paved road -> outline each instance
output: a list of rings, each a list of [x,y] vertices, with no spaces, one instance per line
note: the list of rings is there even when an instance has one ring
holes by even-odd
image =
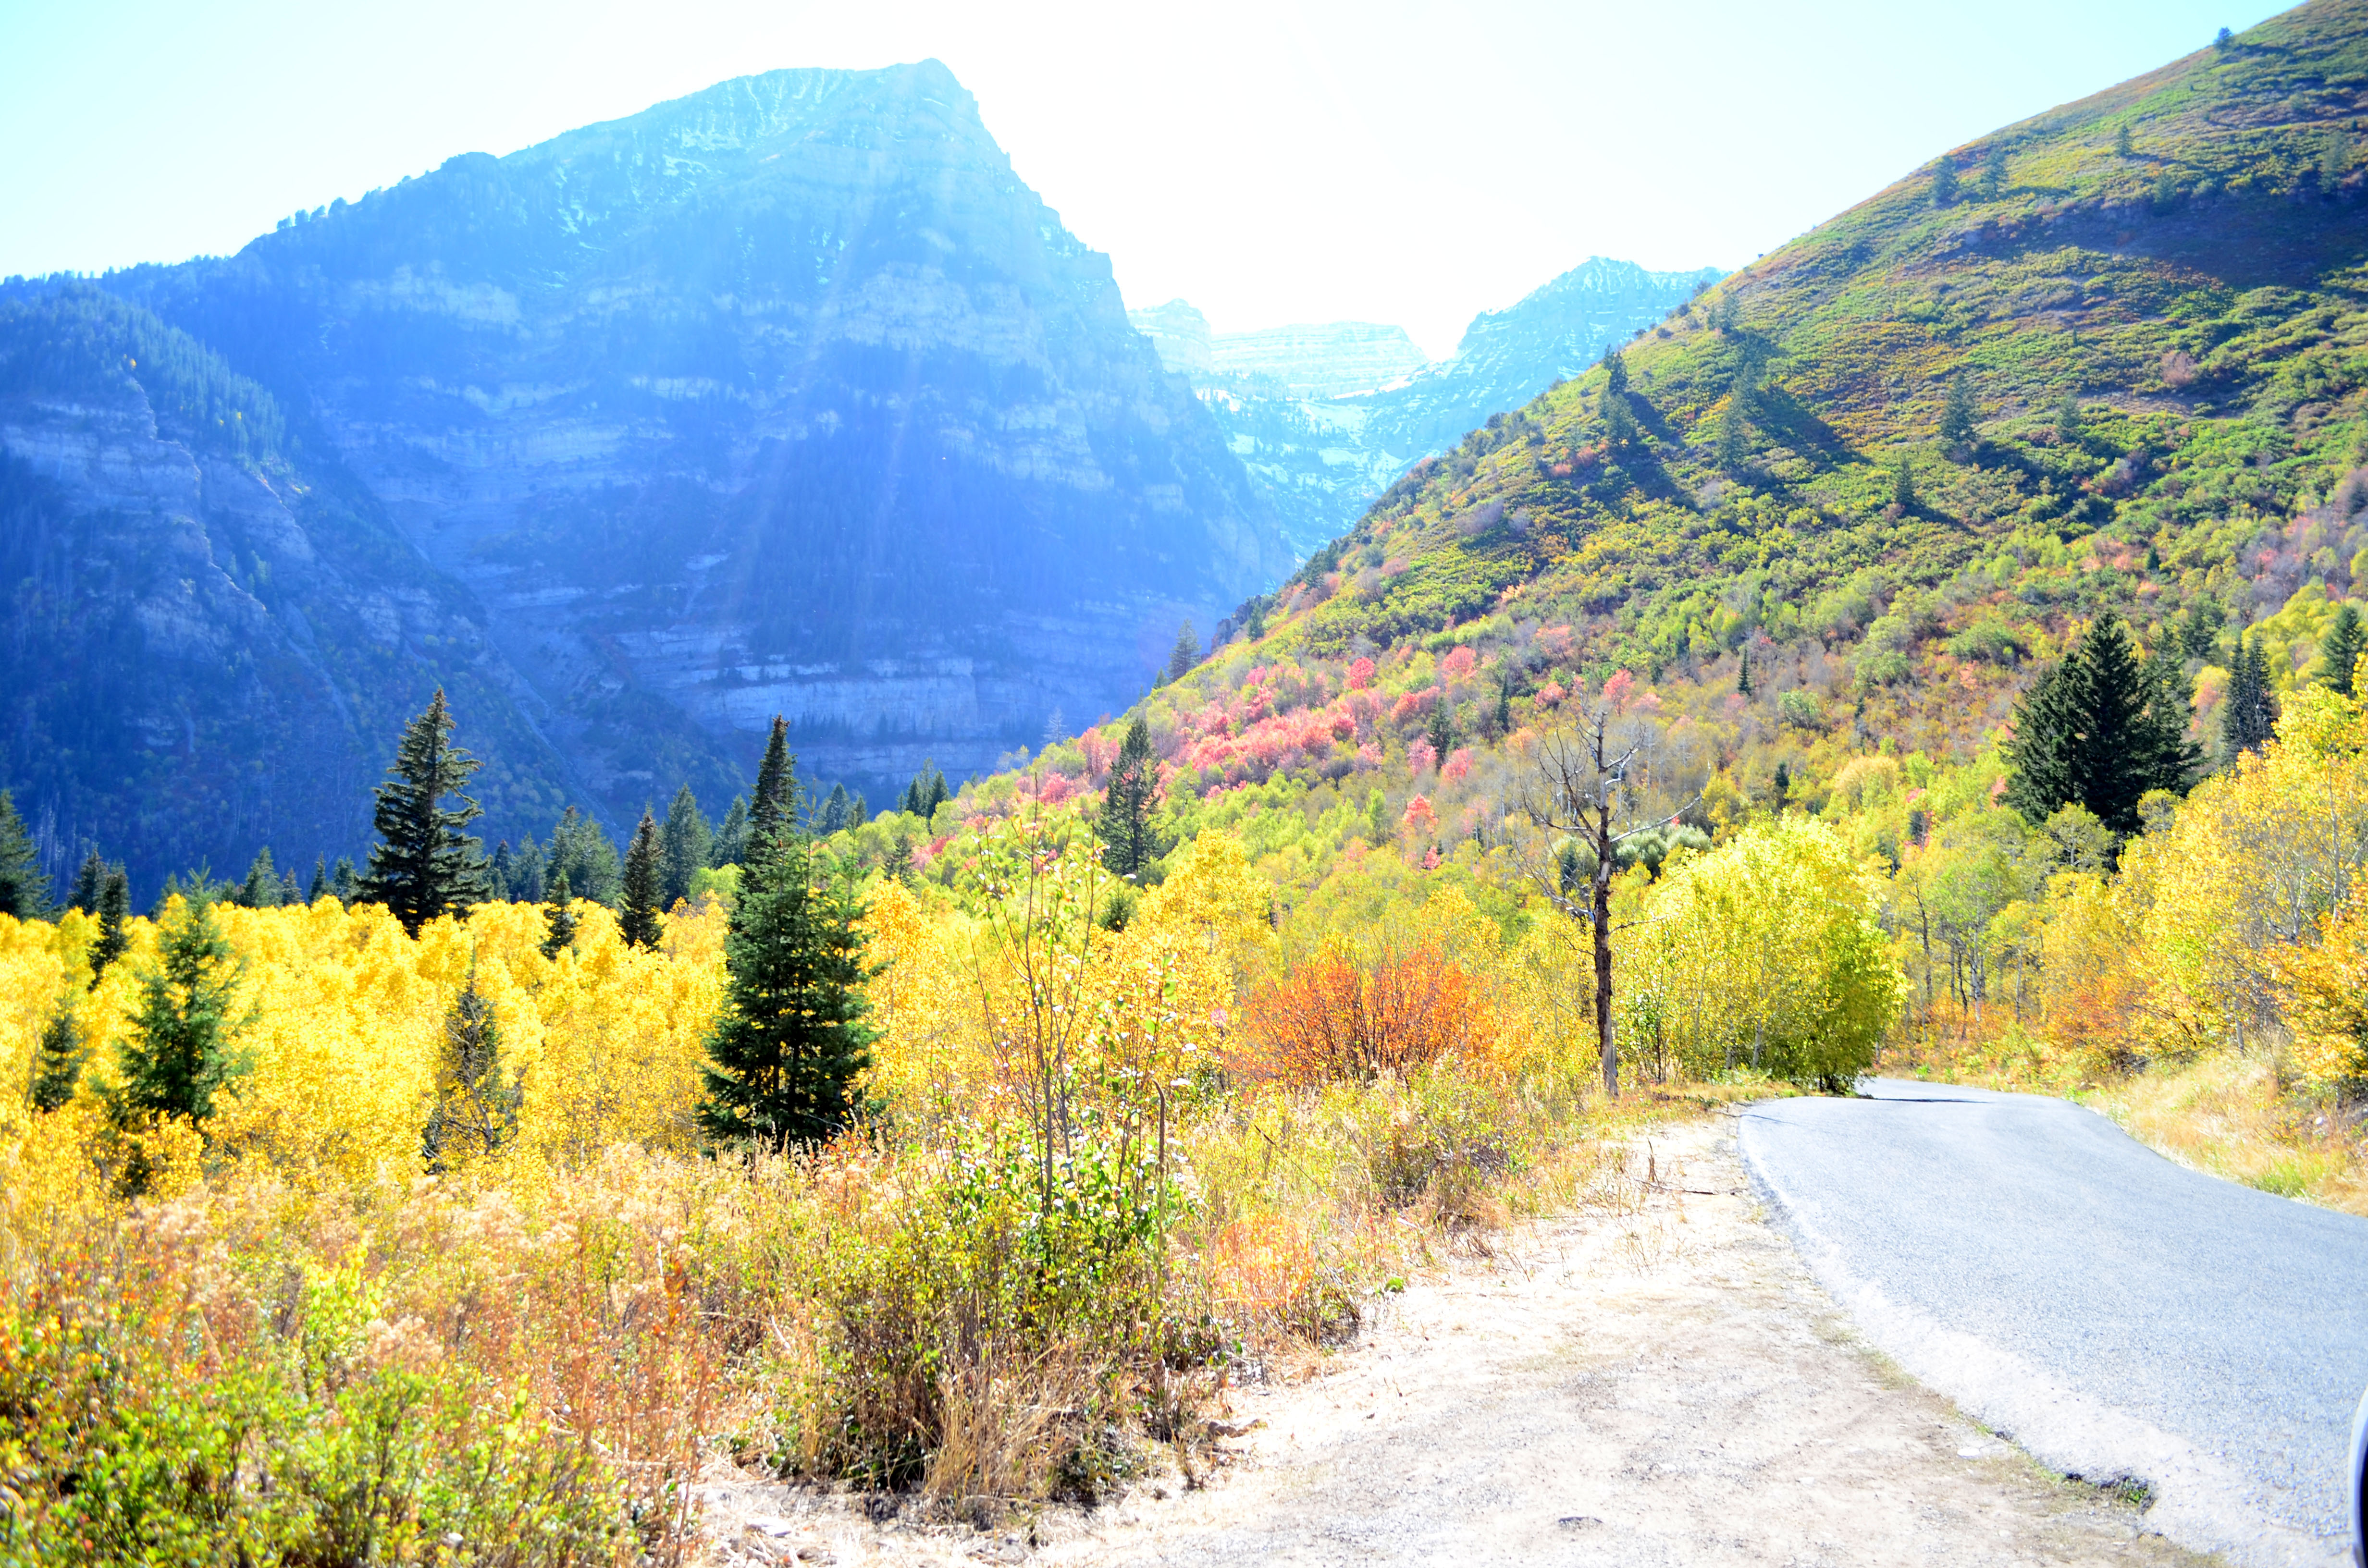
[[[1908,1370],[2059,1470],[2097,1481],[2133,1476],[2154,1488],[2149,1522],[2180,1543],[2255,1563],[2345,1563],[2342,1472],[2352,1413],[2368,1381],[2368,1223],[2185,1170],[2144,1148],[2102,1118],[2060,1100],[1881,1079],[1860,1099],[1807,1098],[1763,1103],[1742,1113],[1738,1141],[1750,1172],[1820,1278],[1874,1342]]]

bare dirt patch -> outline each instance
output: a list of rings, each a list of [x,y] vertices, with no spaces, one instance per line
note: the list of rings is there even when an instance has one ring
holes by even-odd
[[[849,1504],[791,1487],[722,1484],[709,1493],[714,1560],[906,1564],[1023,1561],[1046,1564],[1376,1563],[2157,1564],[2207,1562],[2150,1533],[2136,1499],[2055,1477],[1865,1349],[1749,1193],[1726,1119],[1677,1127],[1639,1151],[1621,1199],[1514,1238],[1491,1263],[1463,1265],[1389,1300],[1360,1341],[1304,1381],[1233,1391],[1223,1462],[1148,1481],[1117,1504],[1087,1513],[1048,1508],[1019,1528],[994,1533],[870,1519]]]

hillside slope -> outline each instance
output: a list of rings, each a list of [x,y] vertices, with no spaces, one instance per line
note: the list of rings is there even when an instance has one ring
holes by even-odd
[[[545,729],[612,824],[687,777],[719,809],[769,716],[787,713],[808,767],[878,790],[933,757],[956,774],[1136,696],[1188,616],[1201,624],[1292,562],[1214,424],[1127,324],[1107,258],[1080,244],[1014,173],[960,84],[931,62],[875,72],[785,71],[739,80],[498,159],[480,154],[287,225],[233,257],[113,274],[104,286],[150,308],[275,392],[302,437],[355,473],[422,554],[484,603],[487,631],[546,710]]]

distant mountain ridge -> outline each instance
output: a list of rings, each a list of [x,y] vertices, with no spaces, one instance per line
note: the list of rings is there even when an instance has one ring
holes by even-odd
[[[1203,628],[1294,560],[1210,415],[1128,325],[1108,258],[1079,243],[1014,172],[952,74],[932,61],[875,72],[783,71],[741,79],[501,158],[464,153],[428,175],[285,225],[231,257],[113,273],[100,284],[262,387],[284,411],[290,437],[276,483],[312,496],[340,487],[390,531],[389,574],[451,604],[481,640],[484,699],[456,704],[469,729],[533,735],[544,750],[498,748],[493,777],[535,775],[534,805],[488,821],[490,832],[538,831],[545,783],[622,825],[686,778],[715,807],[743,778],[760,726],[786,712],[808,771],[883,791],[930,758],[958,776],[1138,695],[1188,618]],[[65,782],[41,733],[18,730],[0,752],[0,771],[31,816],[48,808],[92,835],[122,807],[111,786]],[[63,464],[35,500],[54,540],[121,500],[90,464]],[[135,509],[188,519],[220,560],[233,550],[211,499],[156,483],[131,497]],[[29,462],[67,404],[28,349],[18,390],[40,415],[8,449]],[[348,822],[273,817],[280,856],[358,850]],[[468,635],[456,627],[409,640],[421,656],[394,708],[424,704],[430,670]],[[253,850],[192,807],[187,841],[225,863]],[[302,722],[259,760],[268,774],[302,750]],[[131,643],[77,653],[95,671],[137,658]],[[206,633],[230,650],[243,638],[224,609]],[[57,285],[28,284],[9,294],[32,311]],[[365,751],[393,743],[373,708]]]
[[[1242,334],[1212,335],[1202,313],[1181,299],[1128,313],[1170,369],[1186,376],[1210,407],[1274,510],[1292,546],[1304,553],[1317,551],[1349,528],[1368,505],[1413,464],[1445,449],[1494,415],[1518,408],[1551,384],[1596,364],[1609,346],[1622,342],[1722,276],[1717,268],[1657,273],[1628,262],[1595,256],[1505,309],[1474,317],[1452,358],[1429,363],[1402,328],[1351,322],[1295,325]]]

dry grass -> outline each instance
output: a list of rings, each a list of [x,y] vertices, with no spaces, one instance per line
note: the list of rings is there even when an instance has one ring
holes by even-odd
[[[2133,1136],[2181,1165],[2274,1193],[2368,1217],[2368,1136],[2363,1136],[2362,1107],[2342,1105],[2331,1096],[2302,1096],[2282,1087],[2274,1062],[2262,1056],[2214,1053],[2183,1065],[2161,1065],[2144,1073],[2110,1081],[2076,1096],[2112,1119]]]

